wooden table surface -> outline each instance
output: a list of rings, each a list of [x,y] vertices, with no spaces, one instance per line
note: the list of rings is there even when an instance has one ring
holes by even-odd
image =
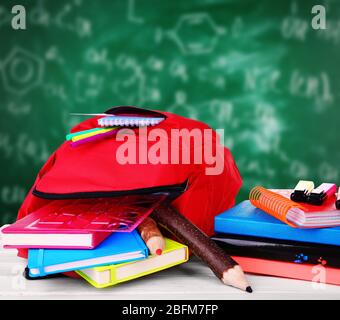
[[[340,299],[340,286],[324,285],[314,288],[311,282],[252,275],[247,276],[255,292],[251,294],[223,285],[213,274],[209,268],[195,258],[191,258],[189,262],[161,272],[105,289],[97,289],[80,279],[63,278],[29,281],[22,276],[22,272],[25,265],[25,260],[17,257],[15,250],[6,250],[0,249],[0,299],[121,299],[125,300],[154,299],[231,299]]]

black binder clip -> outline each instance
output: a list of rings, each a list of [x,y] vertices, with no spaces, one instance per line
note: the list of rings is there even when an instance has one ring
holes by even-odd
[[[339,187],[337,195],[337,199],[335,204],[337,209],[340,210],[340,187]]]
[[[307,202],[308,196],[310,191],[313,190],[314,186],[314,184],[312,181],[308,181],[300,180],[294,189],[290,196],[291,200],[297,202]]]
[[[309,194],[308,199],[308,203],[314,205],[322,205],[327,196],[325,192],[323,191],[319,191],[321,192],[314,192]]]
[[[335,194],[336,190],[336,186],[335,184],[327,183],[322,183],[320,186],[315,189],[314,188],[308,196],[308,203],[314,205],[322,205],[325,200],[329,197]]]

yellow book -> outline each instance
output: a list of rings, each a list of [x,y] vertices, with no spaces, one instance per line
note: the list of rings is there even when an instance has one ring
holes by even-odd
[[[150,255],[147,259],[124,263],[78,270],[76,272],[91,284],[99,289],[141,277],[150,274],[160,271],[185,262],[188,260],[188,247],[175,241],[169,239],[165,239],[166,244],[165,249],[161,255]]]

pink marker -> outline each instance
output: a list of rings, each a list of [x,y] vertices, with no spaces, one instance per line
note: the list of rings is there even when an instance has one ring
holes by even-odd
[[[315,205],[321,205],[328,197],[333,196],[336,192],[336,185],[332,183],[322,183],[321,185],[311,191],[311,192],[308,196],[308,203]]]

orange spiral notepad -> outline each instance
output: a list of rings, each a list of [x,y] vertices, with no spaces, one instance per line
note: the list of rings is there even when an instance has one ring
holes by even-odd
[[[250,202],[256,207],[271,215],[285,223],[293,227],[306,228],[318,228],[340,226],[340,211],[335,209],[335,200],[330,198],[324,206],[303,206],[289,199],[282,195],[262,187],[258,186],[250,190],[249,198]]]
[[[282,221],[294,227],[296,226],[287,220],[287,213],[291,210],[297,209],[302,211],[304,207],[282,196],[262,187],[258,186],[253,188],[250,192],[249,197],[250,202],[256,207],[260,209]]]

